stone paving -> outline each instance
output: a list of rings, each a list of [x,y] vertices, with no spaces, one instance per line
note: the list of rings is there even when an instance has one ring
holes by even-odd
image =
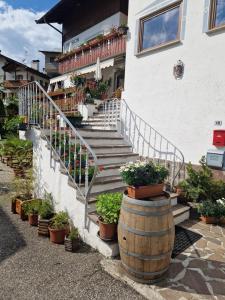
[[[205,300],[210,299],[221,300],[225,300],[225,228],[217,226],[209,225],[194,220],[190,220],[181,224],[182,227],[192,231],[200,235],[198,241],[184,251],[175,258],[172,261],[167,277],[167,279],[159,283],[147,287],[141,284],[135,283],[126,276],[121,270],[119,261],[114,261],[105,260],[102,264],[106,271],[107,271],[117,278],[120,278],[134,288],[148,299],[155,300],[155,299],[188,300],[193,300],[198,299]]]

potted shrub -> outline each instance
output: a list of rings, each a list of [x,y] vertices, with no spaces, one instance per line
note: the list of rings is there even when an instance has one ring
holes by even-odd
[[[169,174],[168,170],[163,166],[159,164],[156,164],[150,161],[137,161],[135,162],[131,162],[121,167],[120,170],[123,180],[128,186],[127,192],[129,197],[137,199],[142,199],[150,197],[158,196],[163,194],[164,184],[165,179]]]
[[[220,199],[216,201],[218,205],[218,209],[220,213],[220,217],[219,222],[220,224],[225,225],[225,198],[221,198],[223,199]]]
[[[198,212],[199,212],[201,216],[201,220],[207,224],[217,224],[219,220],[220,216],[219,206],[218,205],[216,201],[215,202],[210,200],[206,200],[199,204],[198,205]]]
[[[38,230],[38,234],[44,236],[49,236],[49,229],[48,229],[50,221],[54,214],[54,209],[52,203],[52,198],[51,194],[46,194],[45,196],[45,200],[42,201],[39,207],[39,211]]]
[[[75,252],[79,249],[80,245],[79,235],[78,230],[77,228],[72,228],[70,232],[65,238],[64,245],[65,243],[65,250],[71,252]]]
[[[39,208],[41,204],[41,200],[39,199],[35,199],[31,201],[26,201],[28,202],[24,203],[23,208],[25,213],[28,217],[29,224],[32,226],[38,226],[38,218]]]
[[[122,35],[127,35],[127,33],[129,29],[129,27],[125,24],[121,24],[118,28],[118,33]]]
[[[68,233],[69,223],[69,217],[67,212],[62,212],[64,211],[57,213],[51,220],[49,225],[50,239],[51,242],[59,244],[63,244],[65,239],[66,234]]]
[[[81,125],[83,118],[81,114],[79,113],[81,112],[77,112],[77,113],[71,115],[67,115],[67,118],[74,127],[77,128],[81,127]]]
[[[98,223],[99,221],[99,235],[101,239],[107,241],[111,241],[115,239],[117,230],[117,227],[120,211],[122,200],[122,194],[120,193],[108,193],[106,194],[102,194],[97,197],[96,209],[99,216]]]

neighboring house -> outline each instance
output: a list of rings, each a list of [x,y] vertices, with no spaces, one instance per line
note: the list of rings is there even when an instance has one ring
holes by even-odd
[[[45,74],[39,71],[39,60],[33,60],[30,67],[17,61],[10,58],[0,53],[0,83],[4,88],[4,93],[6,99],[12,96],[15,96],[18,90],[18,88],[27,83],[33,81],[38,81],[43,87],[47,88],[49,81],[49,77]]]
[[[129,5],[129,16],[128,24],[130,31],[130,38],[127,44],[126,74],[125,91],[123,95],[134,111],[170,140],[180,147],[184,154],[186,161],[198,162],[202,155],[206,155],[207,149],[212,148],[213,132],[214,128],[225,129],[225,84],[224,71],[225,59],[224,55],[225,43],[225,1],[213,0],[200,1],[192,0],[177,1],[173,0],[132,0]]]
[[[86,79],[94,80],[97,59],[100,57],[103,80],[110,80],[111,84],[108,92],[108,96],[112,96],[115,91],[119,88],[123,88],[124,83],[126,38],[115,33],[115,28],[127,23],[128,5],[128,0],[123,0],[105,1],[101,0],[83,1],[61,0],[60,2],[36,22],[39,24],[46,23],[57,23],[62,24],[62,34],[63,54],[58,58],[59,68],[59,73],[64,74],[51,80],[51,90],[56,90],[55,86],[67,88],[71,87],[71,83],[70,78],[72,73],[85,74]]]
[[[56,58],[62,53],[58,51],[44,51],[40,50],[39,52],[41,52],[45,57],[45,66],[43,71],[51,78],[55,77],[59,75],[58,67],[58,61],[57,63]]]

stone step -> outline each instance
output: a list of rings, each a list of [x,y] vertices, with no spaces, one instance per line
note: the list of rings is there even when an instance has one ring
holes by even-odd
[[[106,125],[100,124],[94,124],[96,125],[90,124],[92,125],[88,124],[85,124],[83,128],[86,129],[98,130],[107,131],[105,132],[113,130],[117,131],[115,130],[117,129],[116,125],[104,126]]]
[[[98,154],[97,156],[98,160],[98,164],[101,166],[104,165],[119,164],[123,164],[132,161],[136,161],[139,157],[139,155],[134,153],[127,153],[113,154],[109,154],[103,153],[105,154]]]
[[[91,145],[92,149],[98,157],[98,155],[99,153],[104,154],[104,153],[109,154],[118,154],[123,153],[121,154],[127,153],[131,153],[132,149],[131,146],[121,145]]]
[[[120,137],[103,137],[105,138],[99,137],[85,137],[86,142],[91,146],[101,146],[105,147],[103,146],[107,145],[111,146],[116,145],[120,145],[129,146],[127,142],[122,139],[124,138]]]
[[[102,113],[98,112],[96,114],[96,111],[93,115],[93,118],[97,117],[95,118],[99,118],[103,119],[101,118],[105,119],[106,116],[108,116],[108,114],[105,114],[103,111]],[[120,116],[120,112],[117,113],[118,119]],[[116,113],[115,112],[111,113],[114,115],[112,116],[116,116]]]
[[[96,138],[121,138],[121,137],[117,131],[118,130],[112,129],[107,130],[103,129],[99,129],[85,128],[81,128],[83,129],[78,129],[78,131],[83,138],[90,137],[90,134],[92,138],[98,137]]]
[[[118,189],[124,191],[126,187],[126,184],[122,182],[121,178],[119,177],[115,177],[114,179],[110,178],[111,179],[103,178],[104,180],[100,182],[95,182],[91,190],[90,197],[92,197],[100,193],[105,193],[117,190]],[[81,186],[81,190],[83,190],[85,188]]]
[[[108,119],[112,120],[117,121],[115,120],[119,120],[119,116],[113,115],[109,117],[108,115],[104,115],[100,114],[102,115],[98,115],[91,117],[89,117],[86,121],[82,121],[82,123],[85,122],[106,122],[110,120]]]

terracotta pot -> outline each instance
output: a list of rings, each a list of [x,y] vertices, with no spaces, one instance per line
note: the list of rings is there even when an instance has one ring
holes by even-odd
[[[50,237],[50,241],[57,244],[64,244],[64,242],[67,231],[64,227],[64,229],[54,229],[50,227],[49,226]]]
[[[152,197],[159,196],[163,194],[164,183],[160,184],[156,184],[152,185],[135,187],[131,186],[128,186],[127,190],[129,198],[130,197],[136,199],[142,199]]]
[[[33,226],[38,226],[38,214],[29,214],[28,219],[30,225]]]
[[[80,245],[80,243],[79,239],[72,240],[66,237],[65,236],[65,240],[64,242],[65,246],[65,250],[69,252],[75,252],[79,249]]]
[[[225,225],[225,216],[221,217],[220,216],[219,222],[220,224]]]
[[[102,240],[111,241],[109,240],[114,240],[116,236],[117,230],[117,224],[109,224],[102,222],[100,218],[99,219],[99,235]]]
[[[11,212],[14,214],[16,214],[16,202],[17,201],[13,200],[11,202]]]
[[[209,224],[217,224],[218,222],[218,218],[217,217],[205,216],[201,216],[200,218],[204,223]]]

